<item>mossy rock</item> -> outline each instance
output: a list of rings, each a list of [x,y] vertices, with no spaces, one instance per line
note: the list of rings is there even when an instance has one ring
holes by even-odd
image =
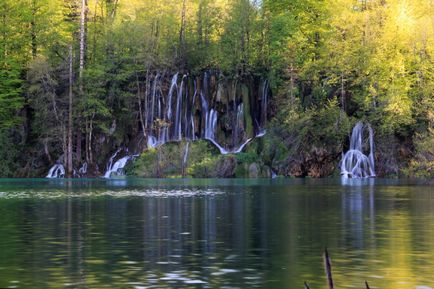
[[[197,141],[188,143],[188,153],[186,158],[184,159],[188,142],[175,142],[167,143],[157,148],[149,149],[142,153],[136,161],[131,166],[126,172],[130,175],[147,178],[160,177],[165,177],[169,178],[174,177],[186,176],[192,172],[191,167],[197,164],[206,164],[208,160],[218,157],[218,153],[217,149],[206,141]]]

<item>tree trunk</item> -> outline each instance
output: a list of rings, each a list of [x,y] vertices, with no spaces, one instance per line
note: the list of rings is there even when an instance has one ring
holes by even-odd
[[[31,23],[31,43],[32,57],[35,58],[36,58],[37,54],[37,45],[36,26],[36,15],[37,9],[36,4],[36,0],[32,0],[32,19],[30,25]]]
[[[139,118],[142,130],[143,135],[146,140],[146,133],[145,124],[143,116],[142,101],[142,89],[141,89],[137,71],[135,73],[136,77],[137,95],[138,104],[139,108]],[[149,70],[148,68],[146,75],[146,79],[148,79],[149,75]]]
[[[179,35],[180,55],[181,67],[184,68],[185,64],[185,36],[186,16],[186,0],[183,0],[182,12],[181,19],[181,26]]]
[[[82,0],[81,7],[80,28],[80,42],[79,47],[80,45],[79,66],[79,86],[80,94],[82,94],[83,87],[82,84],[82,79],[85,61],[85,49],[86,29],[85,31],[87,16],[87,5],[86,0]]]
[[[98,0],[96,0],[95,3],[94,13],[93,18],[93,25],[94,29],[93,34],[93,43],[92,54],[92,58],[93,62],[96,62],[96,58],[97,36],[97,31],[96,27],[97,21],[97,14],[98,4]],[[102,18],[102,15],[101,16]]]
[[[344,79],[344,75],[345,74],[341,73],[341,107],[343,112],[347,111],[346,110],[345,105],[345,92]]]
[[[77,131],[76,148],[76,159],[78,163],[80,163],[82,159],[81,157],[82,145],[82,135],[81,131]]]
[[[198,42],[199,46],[202,46],[203,40],[203,13],[204,9],[203,8],[204,4],[204,0],[200,0],[199,6],[198,9],[198,13],[197,18],[198,16],[197,24]]]
[[[49,163],[50,164],[52,164],[52,160],[51,156],[49,152],[48,145],[48,140],[46,139],[45,138],[43,142],[44,144],[44,152],[46,156]]]
[[[85,125],[85,158],[87,163],[90,163],[90,159],[89,152],[88,148],[90,147],[89,142],[89,123],[88,118],[86,118]]]
[[[7,34],[6,29],[3,29],[2,37],[3,49],[3,61],[6,66],[6,61],[8,53],[7,52],[8,47],[7,46],[7,41],[8,37]],[[2,16],[2,21],[3,27],[7,27],[7,20],[6,11],[4,11],[4,13]]]
[[[72,142],[73,120],[73,64],[72,45],[70,45],[69,48],[69,95],[68,118],[68,122],[67,145],[67,176],[71,178],[73,170],[72,153]]]
[[[92,141],[93,127],[93,121],[94,115],[93,113],[91,120],[90,118],[89,127],[89,137],[88,146],[89,156],[89,163],[93,163],[92,145]]]
[[[81,3],[80,25],[79,44],[79,96],[81,99],[84,95],[83,90],[83,73],[85,64],[86,42],[86,35],[87,13],[87,0],[82,0]],[[77,156],[77,160],[81,160],[81,130],[77,129],[77,152],[76,150]],[[81,122],[79,118],[78,120],[77,127],[80,128],[81,126]],[[79,140],[80,141],[80,145],[78,145]]]
[[[290,72],[290,97],[291,107],[293,107],[295,103],[294,90],[295,86],[294,73],[294,69],[293,64],[291,61]]]
[[[113,21],[116,15],[117,10],[118,0],[115,0],[113,6],[113,7],[111,11],[110,16],[112,19]]]

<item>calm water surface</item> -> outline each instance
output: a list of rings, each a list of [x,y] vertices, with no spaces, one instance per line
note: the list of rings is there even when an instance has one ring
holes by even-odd
[[[419,285],[434,287],[434,190],[430,185],[414,182],[378,180],[343,182],[339,180],[143,180],[136,179],[118,180],[46,180],[42,179],[16,180],[0,180],[0,288],[277,288],[303,288],[303,281],[307,280],[313,289],[326,289],[321,257],[324,247],[328,247],[331,254],[335,280],[338,288],[363,288],[364,280],[368,280],[372,288],[414,288]]]

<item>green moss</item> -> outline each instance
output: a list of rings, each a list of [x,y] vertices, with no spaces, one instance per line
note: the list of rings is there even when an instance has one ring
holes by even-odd
[[[130,175],[142,177],[155,177],[157,174],[157,169],[156,165],[157,161],[157,150],[155,149],[149,149],[141,154],[135,161],[131,163],[132,165],[127,168],[127,174]]]
[[[246,132],[248,137],[253,137],[254,135],[253,123],[252,118],[250,114],[250,106],[249,91],[248,87],[244,84],[242,84],[241,87],[241,92],[244,108],[244,122],[246,125]]]
[[[187,170],[188,174],[194,177],[199,178],[215,177],[215,170],[220,157],[216,156],[205,156],[203,159],[198,162],[192,164]]]
[[[168,143],[155,149],[148,150],[142,153],[127,172],[130,175],[142,177],[157,177],[178,178],[183,176],[188,176],[207,177],[211,175],[210,171],[216,167],[212,167],[216,163],[208,163],[212,160],[219,159],[218,151],[206,141],[198,141],[189,143],[188,154],[184,165],[184,156],[186,149],[187,142],[172,143]]]

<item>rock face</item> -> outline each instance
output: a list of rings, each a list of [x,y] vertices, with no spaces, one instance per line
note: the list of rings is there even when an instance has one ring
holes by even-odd
[[[150,82],[150,89],[144,100],[143,121],[143,127],[148,137],[148,147],[154,147],[172,141],[207,139],[211,140],[222,151],[235,151],[248,140],[263,132],[268,116],[267,110],[270,93],[267,81],[250,77],[243,79],[235,79],[227,78],[217,71],[209,70],[199,75],[193,76],[187,73],[183,74],[178,72],[171,75],[156,73]]]
[[[222,178],[231,178],[235,177],[235,170],[237,165],[237,161],[233,155],[232,155],[222,158],[221,157],[217,163],[215,174],[213,177]]]
[[[145,131],[140,133],[143,139],[132,141],[128,144],[129,151],[134,153],[149,150],[145,153],[143,161],[150,162],[152,158],[155,165],[150,164],[150,168],[143,167],[143,172],[135,171],[137,175],[162,177],[179,173],[183,176],[190,175],[200,177],[232,177],[236,176],[237,159],[229,154],[241,153],[255,137],[262,137],[265,133],[265,127],[268,116],[268,104],[270,97],[270,91],[268,81],[254,77],[236,78],[229,78],[215,70],[209,70],[197,75],[177,72],[172,74],[155,72],[147,81],[149,87],[141,104],[140,128]],[[180,163],[172,160],[177,159],[171,150],[180,150],[173,143],[197,142],[199,140],[206,140],[219,151],[203,157],[187,164],[187,157]],[[220,152],[228,157],[217,157]],[[113,144],[111,155],[117,149]],[[187,155],[178,151],[175,155]]]
[[[249,165],[249,169],[248,172],[249,178],[258,178],[259,176],[259,172],[260,168],[259,167],[256,163],[253,163]]]
[[[187,144],[184,142],[171,142],[157,148],[148,150],[142,153],[127,169],[127,174],[136,176],[152,178],[157,177],[179,177],[212,178],[232,178],[237,177],[244,178],[248,177],[252,178],[267,177],[271,176],[270,169],[262,164],[259,155],[250,151],[237,154],[220,155],[219,152],[211,142],[203,140],[199,141],[191,142],[188,145],[188,154],[185,154]],[[248,150],[254,149],[254,142]]]

